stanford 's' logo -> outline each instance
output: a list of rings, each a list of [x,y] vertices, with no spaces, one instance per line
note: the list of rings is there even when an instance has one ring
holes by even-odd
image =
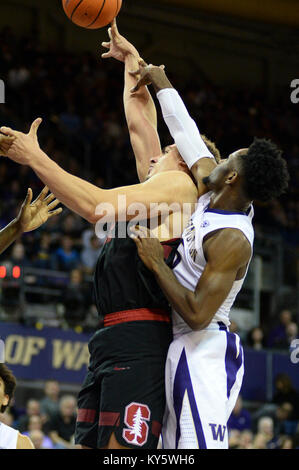
[[[129,427],[123,430],[123,437],[128,443],[140,446],[144,445],[146,443],[148,436],[148,424],[146,423],[150,418],[151,412],[147,405],[142,404],[133,402],[126,407],[124,419],[125,425]]]

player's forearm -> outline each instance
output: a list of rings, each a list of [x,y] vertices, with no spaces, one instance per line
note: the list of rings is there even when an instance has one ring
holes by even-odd
[[[175,311],[176,311],[193,330],[199,330],[203,328],[207,325],[207,316],[203,309],[203,301],[199,304],[197,299],[195,293],[184,287],[178,281],[170,268],[163,261],[155,266],[154,273],[157,281],[165,295]]]
[[[126,57],[125,64],[124,106],[131,144],[135,155],[137,170],[140,181],[144,180],[147,174],[151,157],[161,154],[161,149],[159,137],[157,130],[157,116],[155,104],[147,87],[143,86],[138,91],[133,94],[129,91],[136,85],[136,79],[128,72],[138,69],[138,58],[130,54]]]
[[[96,205],[101,201],[101,197],[104,192],[105,191],[75,176],[70,174],[64,170],[47,156],[41,149],[32,156],[30,166],[36,174],[49,188],[64,205],[90,222],[93,223],[94,221]]]
[[[187,164],[191,172],[194,164],[203,158],[210,158],[214,160],[214,158],[202,138],[195,122],[190,116],[184,103],[177,91],[173,88],[166,88],[160,90],[157,94],[161,107],[164,120],[176,144],[180,154]],[[194,176],[196,177],[197,173],[195,172]]]
[[[155,105],[151,95],[147,87],[143,86],[138,91],[133,94],[129,91],[136,85],[136,80],[130,72],[138,69],[138,57],[131,54],[128,54],[125,59],[124,95],[124,103],[125,113],[129,130],[132,129],[141,128],[140,121],[140,117],[145,118],[155,127],[157,127],[157,115]]]
[[[19,223],[17,219],[15,219],[11,222],[4,228],[0,231],[0,254],[6,250],[22,233],[22,231]]]

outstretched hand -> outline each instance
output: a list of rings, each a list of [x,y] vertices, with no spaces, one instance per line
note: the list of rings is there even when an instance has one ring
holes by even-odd
[[[40,149],[38,141],[37,132],[42,120],[41,118],[37,118],[31,125],[30,130],[28,134],[23,133],[4,126],[0,128],[0,148],[0,155],[7,157],[16,162],[21,164],[28,165],[34,152]]]
[[[49,190],[46,185],[34,202],[32,202],[33,193],[31,188],[28,189],[27,194],[17,218],[17,222],[19,223],[21,231],[26,232],[32,231],[38,228],[43,224],[51,217],[59,214],[62,212],[62,208],[55,209],[60,202],[60,201],[56,199],[54,195],[51,193],[47,196]]]
[[[116,19],[114,19],[111,24],[108,30],[108,33],[110,40],[109,42],[102,42],[102,46],[107,49],[109,49],[109,51],[102,54],[101,57],[105,59],[106,58],[114,58],[119,61],[124,62],[127,55],[130,54],[134,55],[135,57],[139,57],[139,54],[136,48],[123,36],[119,33],[117,25]]]

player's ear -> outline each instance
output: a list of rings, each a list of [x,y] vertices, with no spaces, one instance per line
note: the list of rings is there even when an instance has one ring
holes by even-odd
[[[225,184],[231,184],[235,183],[238,177],[238,172],[235,170],[231,171],[230,171],[226,177]]]
[[[4,395],[2,403],[2,406],[7,406],[9,402],[9,395]]]

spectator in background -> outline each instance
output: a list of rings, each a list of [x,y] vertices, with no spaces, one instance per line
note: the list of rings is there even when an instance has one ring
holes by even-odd
[[[61,241],[61,245],[56,251],[53,260],[53,262],[55,269],[63,271],[70,271],[78,267],[80,261],[78,252],[73,248],[73,241],[68,235],[64,235]]]
[[[255,435],[253,440],[252,447],[254,449],[266,449],[267,447],[267,437],[263,434],[259,433]]]
[[[240,444],[240,435],[241,435],[240,431],[236,429],[233,429],[229,431],[228,438],[228,445],[229,449],[238,449]]]
[[[287,343],[285,347],[290,348],[293,340],[298,339],[298,325],[294,322],[292,322],[287,325],[286,330]]]
[[[293,449],[294,447],[293,439],[291,437],[287,436],[284,436],[279,439],[278,449]]]
[[[247,429],[240,433],[239,446],[238,448],[243,449],[252,449],[253,447],[253,434],[251,430]]]
[[[28,430],[29,421],[32,416],[40,416],[40,405],[39,401],[34,399],[31,399],[27,401],[26,406],[26,414],[20,417],[17,423],[17,428],[21,434]]]
[[[74,443],[73,438],[75,430],[76,420],[76,399],[71,395],[65,395],[60,399],[59,406],[59,411],[55,414],[51,420],[50,424],[50,428],[49,435],[51,439],[54,444],[54,448],[59,449],[69,449],[74,448]]]
[[[236,402],[235,406],[229,419],[227,425],[229,430],[236,430],[240,431],[249,430],[251,429],[251,417],[250,413],[247,409],[243,408],[243,401],[241,395],[239,395]]]
[[[70,281],[67,286],[63,294],[64,316],[67,326],[72,328],[82,324],[85,319],[87,314],[87,310],[92,301],[91,293],[90,288],[86,287],[83,280],[83,275],[80,269],[73,269],[70,274]]]
[[[290,323],[292,323],[292,315],[290,310],[285,309],[280,312],[279,318],[279,324],[274,328],[270,332],[268,336],[267,342],[267,346],[271,348],[286,348],[288,343],[287,338],[287,328]]]
[[[52,443],[52,447],[49,447],[45,446],[45,437],[44,433],[40,430],[38,429],[36,429],[31,431],[27,434],[31,440],[36,450],[37,449],[51,449],[53,448],[53,444]]]
[[[260,350],[264,348],[265,344],[264,343],[264,335],[263,330],[259,327],[254,327],[248,332],[247,339],[247,345],[252,348],[256,350]]]
[[[59,395],[60,391],[59,382],[55,380],[48,380],[45,382],[44,393],[44,397],[40,401],[40,405],[41,413],[47,417],[47,421],[51,420],[52,417],[58,412],[59,408]]]
[[[88,275],[93,273],[100,253],[103,247],[103,240],[98,238],[95,233],[91,232],[90,237],[88,241],[88,245],[82,250],[81,255],[81,264],[83,269]]]
[[[259,419],[257,425],[257,430],[258,434],[265,436],[266,446],[269,449],[273,449],[277,447],[277,436],[274,435],[274,423],[272,418],[268,416],[264,416]]]
[[[21,267],[25,267],[30,265],[30,263],[26,256],[25,249],[25,247],[23,243],[19,241],[15,242],[12,248],[10,259],[10,261],[13,266],[17,265]]]
[[[51,237],[49,233],[45,232],[43,234],[42,232],[40,239],[39,246],[36,253],[36,257],[33,264],[35,268],[44,269],[52,269],[51,241]]]
[[[22,434],[29,436],[32,441],[32,436],[37,430],[39,434],[39,435],[41,439],[40,447],[34,447],[39,448],[44,448],[53,449],[54,446],[52,441],[43,431],[43,423],[41,417],[37,415],[32,415],[34,416],[30,416],[28,426],[28,431],[26,431]],[[36,444],[33,441],[34,445]]]
[[[256,430],[258,421],[262,417],[269,417],[273,420],[274,426],[274,432],[275,436],[287,434],[295,432],[294,428],[291,426],[289,424],[293,411],[293,407],[289,402],[284,402],[279,405],[273,404],[267,404],[262,407],[254,413],[253,418],[253,429]]]
[[[290,378],[287,374],[282,373],[275,376],[275,390],[273,398],[273,403],[280,405],[284,403],[289,403],[292,405],[293,409],[292,415],[289,417],[293,420],[299,420],[299,394],[294,387]]]
[[[63,219],[60,228],[63,235],[67,235],[72,238],[73,241],[76,245],[81,244],[81,234],[85,224],[84,225],[84,220],[76,214],[69,212],[68,212]]]

